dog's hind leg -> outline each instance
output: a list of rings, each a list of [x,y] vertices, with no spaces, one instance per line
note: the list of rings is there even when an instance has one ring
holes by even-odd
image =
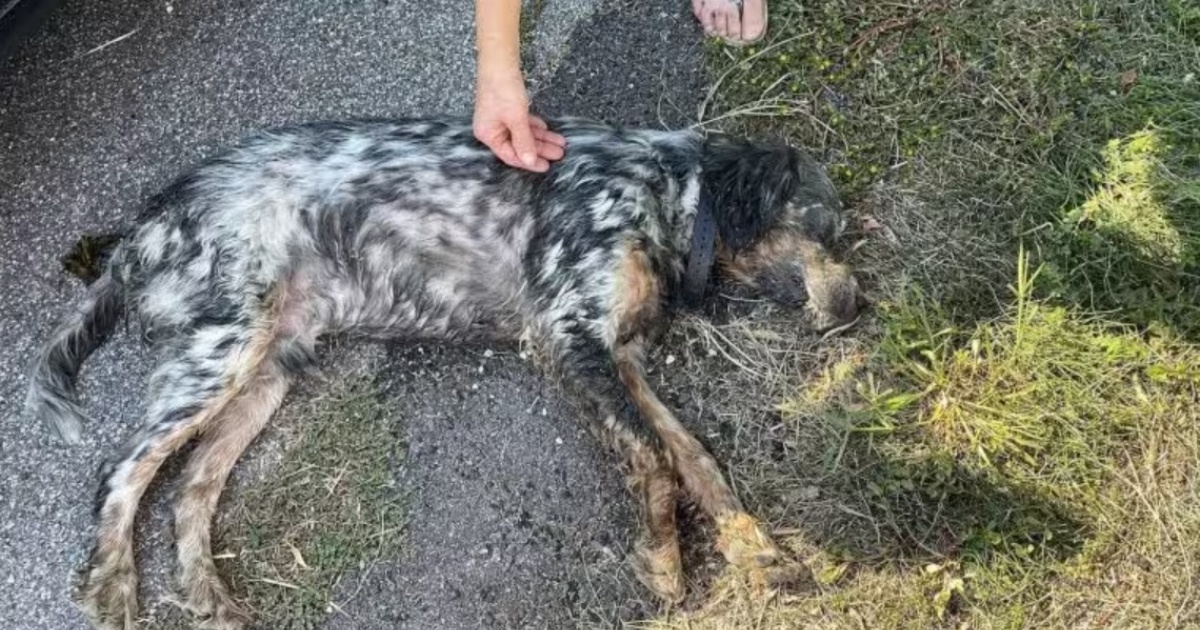
[[[677,524],[675,516],[678,503],[678,484],[675,473],[666,454],[656,447],[640,441],[622,448],[632,471],[630,479],[633,490],[641,500],[643,538],[635,545],[634,568],[639,580],[664,600],[674,603],[681,601],[685,594],[685,588]]]
[[[221,493],[237,460],[265,426],[281,403],[289,387],[289,377],[274,359],[267,359],[236,397],[204,431],[200,443],[190,456],[178,489],[175,506],[175,532],[179,566],[178,581],[184,595],[185,607],[204,622],[204,627],[216,630],[232,630],[244,627],[250,617],[236,603],[217,573],[211,551],[211,526]]]
[[[97,527],[95,545],[82,577],[77,596],[84,611],[99,628],[129,630],[136,627],[137,605],[137,580],[133,544],[135,518],[141,498],[163,462],[215,418],[254,374],[272,345],[273,329],[260,323],[239,320],[214,323],[196,329],[170,349],[177,353],[157,369],[152,379],[152,397],[144,426],[127,445],[124,455],[107,468],[97,498]]]

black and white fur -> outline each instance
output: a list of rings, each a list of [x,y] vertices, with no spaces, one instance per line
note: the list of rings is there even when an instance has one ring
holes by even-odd
[[[508,169],[473,139],[469,120],[444,119],[319,123],[261,132],[185,175],[150,201],[78,308],[45,346],[31,375],[27,406],[69,442],[78,440],[84,415],[74,401],[73,386],[81,365],[125,313],[136,317],[145,336],[159,351],[144,425],[106,470],[99,494],[97,541],[78,597],[97,627],[129,629],[136,625],[136,581],[131,534],[139,499],[163,460],[187,441],[200,439],[184,472],[176,512],[181,584],[188,607],[214,628],[242,628],[247,619],[229,596],[212,563],[209,526],[221,488],[237,458],[275,411],[293,378],[315,364],[318,342],[333,335],[380,339],[529,339],[537,344],[563,382],[577,392],[595,418],[597,431],[624,455],[643,505],[644,537],[636,559],[642,580],[661,597],[679,599],[683,585],[673,518],[678,485],[718,522],[723,554],[769,582],[793,576],[796,571],[734,497],[714,461],[652,394],[641,370],[642,347],[680,281],[700,194],[710,194],[715,204],[720,271],[788,305],[807,304],[819,328],[851,321],[860,305],[854,277],[827,254],[842,226],[838,196],[820,168],[797,150],[690,132],[626,130],[574,118],[551,122],[568,141],[566,156],[543,175]]]

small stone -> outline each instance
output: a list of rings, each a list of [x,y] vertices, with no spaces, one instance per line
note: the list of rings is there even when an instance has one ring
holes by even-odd
[[[487,358],[491,358],[494,356],[494,352],[490,349],[486,349],[484,353],[484,357]]]
[[[676,362],[676,357],[673,355],[668,355],[665,360],[665,364],[667,365],[671,365]]]
[[[563,445],[563,441],[561,437],[556,437],[555,440],[555,444],[558,445]]]

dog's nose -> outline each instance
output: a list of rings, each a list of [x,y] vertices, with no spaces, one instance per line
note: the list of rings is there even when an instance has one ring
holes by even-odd
[[[818,330],[826,330],[846,325],[854,321],[860,316],[861,312],[870,306],[871,302],[858,287],[856,282],[852,282],[846,287],[847,291],[842,292],[841,299],[834,302],[831,307],[822,311],[817,323]]]

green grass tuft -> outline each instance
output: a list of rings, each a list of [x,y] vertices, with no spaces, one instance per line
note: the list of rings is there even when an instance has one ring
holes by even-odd
[[[1079,205],[1062,213],[1062,220],[1046,235],[1057,286],[1064,296],[1093,310],[1111,312],[1113,316],[1142,326],[1167,325],[1192,339],[1200,332],[1200,270],[1197,245],[1200,228],[1200,182],[1180,159],[1173,159],[1179,171],[1174,173],[1167,165],[1175,151],[1164,143],[1162,131],[1151,128],[1109,142],[1104,149],[1104,167],[1096,170],[1090,195]]]

